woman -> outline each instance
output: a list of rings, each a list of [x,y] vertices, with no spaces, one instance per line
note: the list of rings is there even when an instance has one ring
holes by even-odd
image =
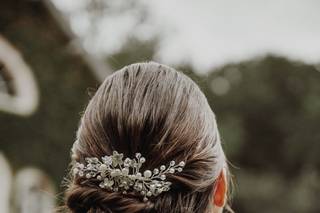
[[[77,135],[77,139],[73,146],[70,179],[65,198],[67,211],[75,213],[108,213],[112,212],[133,213],[148,212],[161,213],[165,212],[174,213],[190,212],[195,213],[215,213],[222,212],[227,200],[227,188],[228,170],[214,114],[209,106],[206,98],[197,85],[187,76],[167,66],[152,62],[129,65],[107,77],[89,103],[81,120]]]

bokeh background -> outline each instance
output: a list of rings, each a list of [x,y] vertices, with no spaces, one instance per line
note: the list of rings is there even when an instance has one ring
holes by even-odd
[[[229,160],[235,183],[232,205],[235,212],[252,213],[320,213],[320,55],[320,2],[312,0],[261,1],[257,0],[224,1],[214,0],[192,1],[172,0],[152,1],[140,0],[1,0],[0,9],[0,180],[0,212],[22,212],[21,208],[26,205],[24,201],[35,195],[35,190],[55,192],[56,196],[42,197],[38,194],[28,205],[38,205],[41,197],[51,206],[50,199],[55,203],[61,202],[61,182],[66,172],[69,160],[69,151],[72,146],[80,117],[89,99],[104,78],[121,67],[136,62],[152,60],[170,65],[184,72],[197,82],[205,93],[212,108],[216,114],[225,150]],[[37,210],[42,213],[50,210]]]

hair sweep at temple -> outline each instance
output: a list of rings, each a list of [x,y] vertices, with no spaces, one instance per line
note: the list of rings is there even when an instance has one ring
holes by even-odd
[[[183,213],[187,212],[198,213],[207,213],[212,211],[212,202],[215,182],[226,163],[214,114],[209,105],[205,96],[196,83],[184,74],[167,66],[153,62],[144,62],[127,66],[107,77],[98,89],[90,101],[80,121],[77,138],[73,145],[71,167],[77,162],[85,162],[86,158],[95,157],[99,159],[116,151],[129,158],[133,158],[136,153],[141,153],[146,160],[141,169],[144,170],[156,168],[163,164],[168,164],[172,161],[186,162],[182,172],[167,175],[167,180],[172,183],[169,191],[162,193],[155,197],[151,197],[147,202],[143,201],[140,196],[133,192],[124,193],[102,189],[96,180],[75,176],[70,172],[69,179],[65,195],[65,211],[75,213],[145,213],[150,212],[157,213],[166,212]]]

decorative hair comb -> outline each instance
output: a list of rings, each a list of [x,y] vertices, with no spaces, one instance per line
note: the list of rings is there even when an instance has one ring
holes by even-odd
[[[73,174],[90,179],[96,179],[100,181],[99,187],[114,191],[119,191],[125,194],[129,191],[133,191],[138,193],[143,196],[143,200],[147,201],[149,197],[156,196],[165,191],[169,191],[172,183],[166,180],[166,174],[171,174],[182,171],[185,164],[182,160],[178,165],[173,161],[170,162],[169,166],[161,165],[159,169],[157,168],[150,170],[146,170],[142,173],[139,171],[142,165],[146,160],[140,153],[136,153],[134,159],[127,158],[123,161],[123,154],[113,150],[113,155],[101,157],[101,160],[95,157],[85,159],[87,163],[86,165],[76,162],[73,169]]]

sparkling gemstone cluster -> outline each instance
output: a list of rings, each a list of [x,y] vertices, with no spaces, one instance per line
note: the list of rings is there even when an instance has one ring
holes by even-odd
[[[172,183],[166,180],[166,175],[182,171],[185,164],[182,160],[177,165],[175,161],[171,161],[168,166],[162,165],[158,168],[151,170],[146,170],[143,172],[139,172],[142,165],[146,160],[140,153],[136,153],[134,159],[126,158],[123,161],[124,155],[116,151],[115,150],[111,156],[105,156],[100,159],[93,157],[85,159],[86,163],[85,164],[76,162],[73,168],[73,174],[89,179],[97,179],[99,182],[99,187],[112,191],[119,192],[125,194],[131,191],[138,193],[142,196],[144,201],[148,201],[148,197],[156,196],[165,191],[169,190]]]

